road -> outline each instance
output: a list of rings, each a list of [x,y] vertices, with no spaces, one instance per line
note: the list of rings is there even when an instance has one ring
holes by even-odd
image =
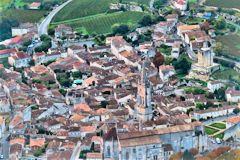
[[[231,115],[227,115],[219,117],[214,118],[204,121],[201,122],[205,125],[209,125],[216,122],[225,120],[234,116],[240,116],[235,114],[229,114]]]
[[[6,130],[3,134],[3,136],[1,140],[1,154],[3,155],[4,159],[8,159],[9,157],[9,149],[10,145],[9,147],[9,141],[7,139],[9,135],[9,134]]]
[[[43,35],[44,34],[49,34],[47,33],[48,27],[49,25],[55,15],[64,7],[73,0],[68,0],[68,1],[64,3],[57,7],[49,13],[49,14],[41,23],[38,28],[38,32],[39,36]]]

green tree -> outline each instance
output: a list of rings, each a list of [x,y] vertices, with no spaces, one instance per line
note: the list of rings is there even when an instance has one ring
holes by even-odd
[[[240,108],[236,108],[232,111],[236,114],[238,114],[240,112]]]
[[[186,57],[182,57],[176,61],[173,62],[173,65],[175,69],[178,73],[179,74],[187,74],[191,67],[191,62],[188,61]]]
[[[153,22],[152,17],[149,15],[145,15],[139,22],[140,25],[143,26],[147,26],[152,24]]]
[[[226,28],[226,23],[224,19],[223,18],[219,18],[216,22],[216,24],[215,24],[217,29],[221,30]]]
[[[129,29],[128,25],[122,24],[121,25],[117,25],[113,26],[112,30],[113,32],[113,34],[118,34],[122,35],[127,33],[129,30]]]

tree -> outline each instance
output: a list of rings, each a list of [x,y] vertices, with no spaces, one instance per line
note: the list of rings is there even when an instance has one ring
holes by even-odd
[[[214,52],[218,55],[222,55],[223,51],[223,44],[221,42],[217,42],[216,45],[215,50],[214,48]]]
[[[174,62],[173,61],[173,65],[175,69],[178,73],[179,74],[187,74],[191,67],[191,62],[190,62],[184,57],[182,58],[181,56],[181,58]]]
[[[32,59],[29,63],[30,66],[34,66],[35,65],[35,61],[33,60]]]
[[[234,114],[238,114],[240,112],[240,108],[235,108],[233,111]]]
[[[197,108],[201,110],[204,110],[205,106],[203,103],[197,103],[196,105],[196,109]]]
[[[153,21],[152,20],[151,16],[149,15],[145,15],[139,22],[140,25],[142,26],[146,26],[151,25]]]
[[[53,27],[49,27],[51,28],[48,28],[48,34],[52,36],[55,34],[55,29]]]
[[[127,33],[129,30],[129,29],[128,25],[122,24],[120,25],[114,25],[112,29],[113,33],[114,34],[118,34],[122,35]]]
[[[160,68],[158,67],[164,63],[164,56],[159,52],[157,52],[153,59],[153,62],[156,68]]]
[[[185,150],[183,154],[183,160],[194,160],[194,158],[192,154],[187,150]]]
[[[219,18],[216,22],[216,28],[220,30],[224,29],[226,27],[226,23],[224,19],[223,18]]]
[[[219,100],[225,100],[225,92],[226,88],[223,88],[223,87],[219,89],[214,91],[214,93],[215,97]]]

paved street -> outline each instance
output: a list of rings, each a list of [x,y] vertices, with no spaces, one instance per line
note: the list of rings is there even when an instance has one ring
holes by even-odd
[[[55,15],[64,7],[73,0],[68,0],[68,1],[62,4],[49,13],[49,14],[42,22],[39,26],[38,29],[39,36],[44,35],[42,34],[47,34],[47,30],[50,23]]]
[[[209,125],[216,122],[225,120],[231,117],[236,116],[236,114],[230,114],[232,115],[228,115],[215,118],[207,120],[202,122],[204,125]]]
[[[3,155],[4,159],[8,159],[9,155],[9,141],[7,141],[8,135],[9,137],[9,132],[5,132],[2,139],[1,140],[1,151],[0,149],[1,153],[0,151],[1,155]]]

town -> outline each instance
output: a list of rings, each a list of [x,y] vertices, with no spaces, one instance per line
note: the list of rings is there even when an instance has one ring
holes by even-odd
[[[141,0],[128,3],[124,0],[111,0],[108,6],[99,4],[88,9],[87,2],[75,0],[60,0],[56,3],[41,1],[30,1],[12,2],[16,10],[36,12],[44,10],[49,10],[38,22],[25,21],[9,26],[9,36],[5,25],[0,43],[0,159],[21,160],[76,160],[81,159],[96,160],[206,160],[239,159],[240,155],[240,56],[238,36],[240,27],[239,9],[233,7],[215,6],[208,1],[172,0]],[[70,18],[67,9],[76,7],[77,2],[85,4],[84,12],[79,19]],[[107,7],[107,13],[97,12],[102,7]],[[12,10],[11,5],[3,9],[3,13]],[[111,22],[110,16],[116,17]],[[105,21],[108,15],[109,22]]]

